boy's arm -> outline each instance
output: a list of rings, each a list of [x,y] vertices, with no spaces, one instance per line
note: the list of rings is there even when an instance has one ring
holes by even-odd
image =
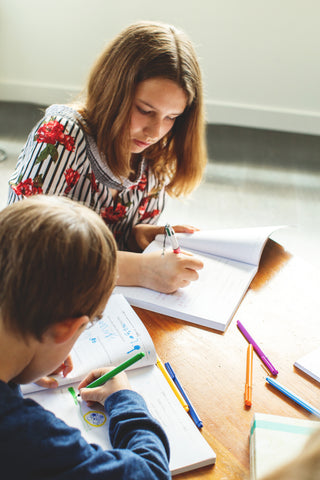
[[[11,393],[8,386],[4,386],[8,394],[3,405],[4,416],[0,420],[1,435],[7,440],[2,445],[0,455],[3,478],[29,478],[81,480],[105,480],[167,480],[171,479],[168,463],[168,442],[165,434],[159,424],[151,417],[141,396],[135,392],[128,390],[122,390],[111,395],[106,402],[106,409],[111,419],[110,434],[113,450],[103,450],[100,446],[87,443],[78,429],[71,428],[49,411],[45,410],[33,400],[25,399]]]
[[[82,399],[91,405],[97,402],[103,405],[109,418],[109,437],[114,450],[109,451],[109,467],[117,480],[121,478],[128,480],[149,479],[164,479],[171,478],[168,464],[169,452],[169,444],[165,433],[160,425],[150,414],[143,398],[137,393],[132,391],[126,374],[121,372],[101,386],[93,388],[84,388],[94,380],[100,377],[111,369],[101,368],[91,372],[78,386]],[[128,474],[133,471],[133,476]]]
[[[165,433],[160,425],[150,414],[144,400],[138,393],[128,390],[121,390],[111,395],[105,402],[105,409],[110,419],[109,430],[110,440],[114,449],[129,450],[135,454],[131,460],[132,462],[139,457],[144,459],[145,462],[137,461],[137,468],[139,468],[143,479],[143,471],[145,471],[145,479],[162,479],[171,478],[168,462],[169,458],[169,444]]]

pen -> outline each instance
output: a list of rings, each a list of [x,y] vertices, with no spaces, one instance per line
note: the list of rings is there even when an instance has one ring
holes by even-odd
[[[185,391],[177,378],[175,373],[172,368],[169,362],[167,362],[164,364],[171,378],[177,387],[187,404],[189,408],[189,413],[192,419],[198,428],[202,428],[203,427],[203,423],[199,417],[196,412]]]
[[[172,248],[174,253],[179,253],[181,252],[180,247],[179,245],[173,229],[169,224],[166,224],[165,226],[165,230],[170,240]]]
[[[139,353],[138,353],[110,371],[103,375],[86,386],[86,388],[92,388],[96,387],[101,386],[107,382],[110,379],[130,366],[144,357],[146,355],[142,352],[141,352]]]
[[[279,373],[271,363],[269,359],[268,359],[254,340],[244,327],[238,319],[237,324],[237,326],[249,343],[251,343],[254,349],[262,361],[273,375],[277,375]]]
[[[169,384],[173,391],[185,410],[188,412],[189,411],[189,407],[182,395],[168,373],[164,366],[159,357],[157,357],[157,365],[160,370]]]
[[[253,406],[252,405],[252,371],[253,351],[253,347],[251,343],[248,346],[247,351],[247,355],[246,374],[245,395],[245,405],[249,407]]]
[[[279,391],[298,404],[304,408],[311,413],[318,417],[320,417],[320,410],[314,407],[310,404],[306,402],[285,387],[280,384],[275,379],[268,377],[266,379],[267,382]]]

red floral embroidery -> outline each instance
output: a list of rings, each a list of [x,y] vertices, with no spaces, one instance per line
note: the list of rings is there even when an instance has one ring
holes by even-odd
[[[34,140],[40,143],[46,143],[46,146],[37,157],[36,163],[40,163],[46,159],[50,155],[53,161],[56,162],[58,157],[57,143],[65,146],[68,151],[73,151],[75,142],[74,137],[63,132],[64,126],[57,121],[50,120],[49,122],[45,123],[40,127],[35,135]]]
[[[145,212],[147,204],[149,200],[149,199],[150,198],[146,197],[142,199],[138,208],[138,214],[142,216]]]
[[[140,180],[137,185],[133,185],[133,186],[129,188],[132,190],[138,188],[138,190],[143,191],[146,189],[147,183],[147,177],[146,173],[143,173],[140,179]]]
[[[68,151],[74,151],[74,139],[71,135],[63,134],[64,126],[57,121],[50,121],[40,126],[35,136],[35,140],[39,143],[55,144],[57,142],[64,145]]]
[[[39,143],[47,143],[54,144],[58,141],[59,143],[61,138],[62,139],[64,134],[63,133],[64,128],[63,125],[56,121],[50,121],[46,123],[45,123],[41,126],[39,128],[35,136],[35,140]]]
[[[73,168],[68,168],[64,173],[67,184],[67,187],[65,188],[64,193],[69,193],[71,190],[77,183],[79,181],[80,175],[77,171],[72,169]]]
[[[21,195],[26,197],[31,196],[37,194],[41,194],[43,193],[42,186],[42,176],[39,176],[35,177],[34,181],[30,178],[27,179],[18,183],[19,184],[12,184],[11,187],[17,195]]]
[[[90,180],[91,186],[91,190],[94,192],[98,192],[99,190],[98,184],[97,184],[94,173],[92,172],[93,173],[88,173],[86,176],[86,178]]]
[[[144,213],[140,220],[144,220],[149,218],[153,218],[154,217],[160,213],[160,210],[156,209],[152,210],[154,211],[148,211],[144,212]]]
[[[65,134],[63,140],[62,139],[60,143],[62,143],[68,151],[74,151],[74,146],[75,142],[73,137],[70,135]]]
[[[117,222],[123,219],[126,215],[127,208],[119,202],[114,209],[112,206],[110,206],[105,208],[101,210],[101,215],[104,220],[108,223],[112,224]]]

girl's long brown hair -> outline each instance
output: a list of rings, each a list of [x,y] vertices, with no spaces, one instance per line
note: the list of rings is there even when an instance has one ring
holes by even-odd
[[[147,22],[139,22],[128,27],[113,40],[102,53],[91,70],[86,91],[86,100],[79,110],[86,120],[90,134],[95,138],[99,151],[104,154],[109,166],[117,177],[128,177],[132,172],[132,155],[129,148],[129,139],[131,112],[136,88],[139,82],[156,77],[169,79],[177,83],[187,94],[187,106],[184,112],[176,121],[170,132],[161,140],[147,149],[143,153],[156,177],[159,188],[169,177],[169,182],[166,188],[169,194],[178,196],[190,193],[200,183],[207,160],[205,141],[203,99],[201,73],[193,46],[184,33],[169,25]]]

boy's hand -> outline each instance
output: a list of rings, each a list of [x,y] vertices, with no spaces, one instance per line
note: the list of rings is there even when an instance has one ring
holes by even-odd
[[[50,375],[57,375],[61,373],[62,373],[63,377],[65,377],[71,372],[73,368],[73,364],[71,356],[69,355],[63,363],[53,372],[49,375],[41,378],[35,382],[38,385],[45,388],[57,388],[58,386],[58,382]]]
[[[78,388],[82,399],[87,402],[88,406],[92,406],[96,402],[97,402],[104,406],[105,400],[113,393],[120,390],[127,389],[131,390],[130,384],[126,374],[122,372],[118,374],[103,385],[99,387],[91,388],[84,388],[89,384],[106,373],[112,370],[112,368],[101,368],[93,371],[79,384]]]

